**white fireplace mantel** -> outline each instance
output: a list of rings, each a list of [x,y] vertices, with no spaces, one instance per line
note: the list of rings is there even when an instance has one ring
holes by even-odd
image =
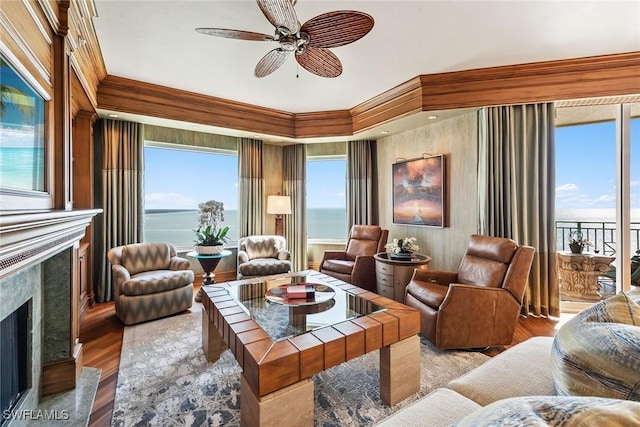
[[[0,279],[4,278],[17,271],[28,266],[41,262],[62,249],[69,247],[80,240],[84,236],[86,228],[94,216],[102,212],[102,209],[88,209],[84,210],[61,210],[26,212],[1,212],[0,217]]]

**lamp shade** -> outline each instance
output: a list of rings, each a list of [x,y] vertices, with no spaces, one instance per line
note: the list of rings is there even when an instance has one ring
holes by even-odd
[[[267,214],[274,214],[278,215],[285,214],[291,214],[291,204],[289,196],[280,196],[272,195],[268,196],[267,203]]]

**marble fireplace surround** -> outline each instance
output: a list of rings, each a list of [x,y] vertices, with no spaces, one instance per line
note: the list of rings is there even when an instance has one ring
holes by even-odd
[[[74,356],[72,314],[77,305],[72,298],[71,288],[73,283],[72,250],[77,247],[93,217],[102,210],[84,210],[23,212],[0,212],[0,320],[5,318],[23,304],[29,302],[29,339],[28,388],[15,410],[31,410],[37,408],[42,396],[43,368],[46,364]]]

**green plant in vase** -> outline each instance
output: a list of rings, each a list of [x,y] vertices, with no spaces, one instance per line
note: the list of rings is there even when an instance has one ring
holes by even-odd
[[[214,255],[222,252],[223,246],[229,239],[227,235],[229,231],[229,226],[219,228],[218,226],[224,219],[224,210],[223,203],[213,200],[209,200],[198,205],[199,211],[199,225],[198,229],[194,230],[196,237],[194,241],[196,244],[196,250],[199,254]]]

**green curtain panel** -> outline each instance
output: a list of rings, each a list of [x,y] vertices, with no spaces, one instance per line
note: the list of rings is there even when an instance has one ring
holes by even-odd
[[[559,291],[556,270],[555,203],[555,138],[554,105],[550,103],[493,107],[481,110],[479,156],[479,204],[480,220],[479,229],[482,234],[512,238],[521,244],[533,246],[536,252],[522,309],[524,315],[560,316]]]
[[[265,216],[264,201],[265,185],[263,173],[263,141],[246,138],[240,138],[238,144],[239,200],[239,236],[244,237],[252,235],[260,235],[264,233]]]
[[[373,178],[373,160],[372,147],[376,141],[349,141],[347,145],[347,166],[346,189],[347,211],[347,234],[353,225],[370,225],[375,223],[373,208],[374,204],[373,197],[374,192],[373,187],[374,183]]]
[[[306,145],[302,144],[297,144],[283,147],[283,195],[291,197],[292,214],[284,216],[284,237],[286,238],[288,247],[291,253],[292,261],[292,270],[297,271],[306,270],[308,267],[307,254],[307,221],[306,198]]]
[[[95,260],[97,279],[94,286],[96,301],[101,302],[113,300],[111,266],[107,259],[108,250],[117,246],[141,242],[143,237],[144,199],[143,183],[144,165],[143,157],[144,149],[144,137],[143,126],[137,123],[103,119],[99,131],[101,141],[99,157],[101,162],[100,185],[95,186],[101,190],[97,197],[103,212],[96,220],[96,235]]]

